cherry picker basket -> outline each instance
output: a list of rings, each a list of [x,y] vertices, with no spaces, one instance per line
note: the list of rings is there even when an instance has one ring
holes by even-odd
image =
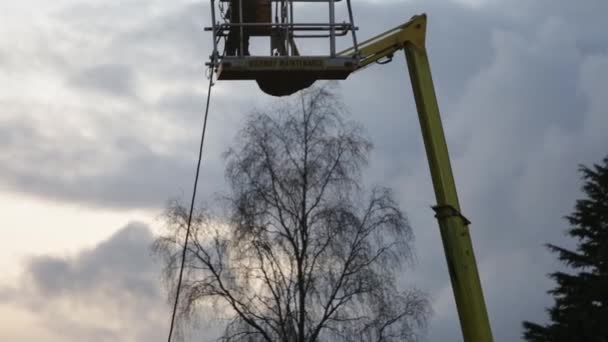
[[[261,89],[267,93],[276,96],[288,95],[311,85],[317,80],[335,80],[346,79],[357,67],[357,39],[350,0],[211,0],[211,8],[212,26],[204,29],[213,33],[213,47],[214,51],[208,64],[215,69],[219,80],[256,80]],[[298,22],[294,19],[296,12],[302,6],[324,8],[328,11],[327,21]],[[296,45],[296,40],[313,39],[325,42],[325,53],[303,55]],[[249,37],[267,37],[268,53],[263,55],[253,55],[249,53]],[[341,38],[351,36],[355,53],[347,56],[336,54],[336,41]],[[348,14],[346,20],[337,23],[336,15],[337,5],[344,5]],[[322,46],[315,46],[315,50],[321,50]],[[322,10],[314,13],[327,13]]]

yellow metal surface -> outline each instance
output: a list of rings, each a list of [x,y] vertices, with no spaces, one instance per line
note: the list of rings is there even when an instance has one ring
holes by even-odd
[[[461,213],[450,161],[431,74],[430,66],[425,48],[412,44],[406,44],[405,50],[420,123],[437,202],[436,211],[445,253],[462,330],[463,337],[465,342],[489,342],[493,340],[469,230],[467,221]]]
[[[358,58],[357,70],[361,70],[370,64],[388,57],[401,50],[405,51],[426,151],[437,202],[436,212],[458,312],[463,336],[465,342],[489,342],[493,340],[468,226],[469,222],[461,213],[446,142],[439,111],[425,45],[427,21],[425,14],[415,16],[404,24],[382,33],[359,44],[358,49],[352,48],[340,52],[338,56],[352,56]]]
[[[425,45],[427,20],[425,14],[421,14],[413,17],[407,22],[390,30],[384,32],[378,35],[358,44],[358,50],[353,47],[345,50],[338,53],[338,56],[354,56],[358,53],[359,62],[357,68],[361,69],[374,62],[391,55],[400,50],[404,49],[408,44],[424,49]]]

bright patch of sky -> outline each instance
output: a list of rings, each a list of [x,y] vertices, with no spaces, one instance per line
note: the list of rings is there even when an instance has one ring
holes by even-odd
[[[156,214],[135,210],[119,211],[100,209],[93,209],[66,203],[16,194],[4,194],[0,198],[0,206],[2,210],[2,244],[0,250],[0,267],[3,271],[0,285],[6,281],[13,281],[28,257],[38,255],[51,255],[66,256],[74,254],[84,248],[93,246],[125,226],[128,222],[136,220],[154,223]]]

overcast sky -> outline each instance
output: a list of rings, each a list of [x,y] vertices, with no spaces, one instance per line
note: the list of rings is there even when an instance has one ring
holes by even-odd
[[[169,197],[186,198],[191,186],[207,82],[204,64],[210,53],[210,35],[201,29],[209,23],[208,1],[114,0],[1,1],[0,7],[0,214],[3,220],[0,230],[0,341],[163,341],[168,328],[169,312],[155,260],[150,256],[149,244],[159,230],[158,216]],[[545,276],[560,265],[541,247],[544,242],[572,245],[562,235],[567,226],[562,217],[570,212],[579,193],[578,164],[598,162],[608,153],[608,44],[605,19],[608,3],[604,0],[410,0],[374,1],[352,0],[360,37],[369,37],[401,23],[417,13],[426,12],[429,17],[428,48],[463,211],[472,222],[471,231],[496,342],[520,340],[522,319],[543,321],[550,298],[544,293],[553,285]],[[375,145],[365,181],[393,187],[412,224],[416,238],[416,267],[404,276],[404,281],[429,293],[435,313],[428,330],[428,341],[460,341],[459,327],[438,229],[430,207],[435,202],[404,59],[399,53],[391,64],[367,69],[342,82],[338,90],[355,120],[361,121]],[[273,102],[251,82],[222,82],[215,85],[199,194],[205,199],[224,187],[222,155],[249,110]]]

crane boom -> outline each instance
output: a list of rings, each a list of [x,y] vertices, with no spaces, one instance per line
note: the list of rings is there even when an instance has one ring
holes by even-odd
[[[464,342],[489,342],[493,340],[487,312],[469,230],[469,222],[461,212],[444,132],[441,120],[425,45],[426,33],[426,15],[422,14],[413,17],[407,22],[359,44],[358,46],[339,52],[338,57],[353,57],[359,60],[354,71],[362,70],[374,62],[378,62],[385,58],[391,58],[396,51],[404,50],[413,90],[436,199],[438,204],[433,207],[438,221],[451,282],[459,316]]]
[[[394,53],[404,49],[406,45],[411,44],[421,49],[425,49],[426,23],[426,14],[413,16],[410,20],[403,24],[386,31],[378,35],[360,43],[355,47],[348,48],[336,54],[341,57],[355,57],[359,59],[355,71],[360,70],[387,57],[392,57]]]
[[[415,16],[405,23],[358,44],[350,4],[347,0],[351,23],[337,24],[332,15],[329,23],[294,23],[292,13],[287,21],[268,23],[264,22],[246,23],[240,20],[226,24],[215,24],[215,0],[211,0],[213,26],[205,29],[212,31],[214,36],[214,52],[208,65],[217,70],[218,80],[256,80],[263,91],[274,96],[288,95],[309,86],[317,80],[326,79],[346,79],[351,73],[364,69],[374,63],[383,64],[384,59],[390,60],[396,52],[403,50],[405,54],[437,203],[434,207],[439,226],[462,331],[465,342],[492,342],[492,334],[468,226],[470,223],[461,212],[435,92],[425,45],[426,39],[427,18],[425,14]],[[283,38],[308,38],[329,37],[331,49],[330,55],[312,56],[300,56],[295,48],[290,55],[285,48],[277,55],[264,56],[232,55],[220,55],[217,50],[218,38],[229,36],[231,31],[240,30],[243,36],[244,28],[267,28],[266,34],[286,32]],[[354,46],[334,54],[336,35],[345,35],[352,32]],[[335,0],[297,0],[305,2],[328,2],[332,13]],[[294,0],[283,3],[292,6]],[[260,4],[269,1],[260,0]]]

